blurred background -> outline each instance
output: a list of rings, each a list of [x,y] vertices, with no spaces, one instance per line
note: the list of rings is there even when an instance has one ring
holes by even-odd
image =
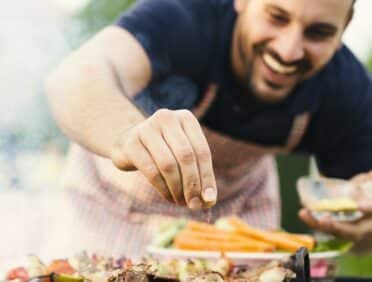
[[[12,247],[10,252],[2,256],[21,255],[24,250],[37,253],[38,245],[29,246],[32,227],[36,222],[48,220],[42,213],[41,205],[32,200],[42,194],[46,196],[43,203],[48,204],[48,199],[57,193],[59,177],[64,164],[64,158],[68,142],[55,125],[43,94],[42,82],[45,76],[66,55],[104,26],[111,24],[134,0],[14,0],[1,2],[0,17],[0,135],[0,222],[3,230],[0,238]],[[296,218],[299,205],[295,189],[296,178],[309,173],[309,158],[302,156],[277,156],[281,184],[282,198],[289,204],[283,205],[283,227],[290,231],[307,231],[305,226]],[[344,37],[344,41],[372,72],[372,19],[368,11],[372,11],[372,0],[358,0],[355,16]],[[357,275],[372,275],[372,258],[359,258],[349,255],[340,259],[341,267],[340,274]],[[47,238],[40,238],[40,245]]]

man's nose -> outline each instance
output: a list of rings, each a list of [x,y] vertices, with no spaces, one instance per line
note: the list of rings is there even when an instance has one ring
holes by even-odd
[[[302,30],[296,27],[290,27],[286,31],[282,31],[275,41],[273,48],[280,57],[283,62],[288,64],[299,61],[304,58],[305,52],[304,48]]]

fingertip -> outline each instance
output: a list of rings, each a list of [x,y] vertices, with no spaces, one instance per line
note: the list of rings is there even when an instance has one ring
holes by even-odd
[[[312,228],[317,229],[319,228],[319,224],[316,218],[313,217],[311,213],[308,209],[302,209],[299,213],[300,219],[306,224]]]
[[[217,189],[213,187],[208,187],[203,190],[202,195],[203,201],[207,203],[212,203],[213,206],[216,203],[217,199]]]
[[[204,202],[204,208],[209,209],[216,205],[217,202],[216,201],[214,202]]]
[[[188,207],[193,210],[200,210],[202,207],[202,202],[199,197],[195,197],[191,199],[188,204]]]

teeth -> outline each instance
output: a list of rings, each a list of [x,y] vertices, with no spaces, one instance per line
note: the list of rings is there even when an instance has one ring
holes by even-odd
[[[290,74],[294,73],[297,69],[297,67],[295,66],[287,66],[283,65],[270,55],[271,54],[266,53],[263,55],[263,59],[266,64],[273,70],[278,73],[283,74]]]

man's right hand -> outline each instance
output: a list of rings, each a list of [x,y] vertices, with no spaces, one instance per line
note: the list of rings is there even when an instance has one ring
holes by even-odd
[[[212,206],[216,203],[217,193],[216,182],[213,170],[212,159],[209,146],[198,121],[190,111],[184,110],[174,110],[160,109],[144,121],[126,130],[119,138],[111,157],[115,166],[122,170],[139,170],[165,199],[180,205],[186,205],[193,210]]]

